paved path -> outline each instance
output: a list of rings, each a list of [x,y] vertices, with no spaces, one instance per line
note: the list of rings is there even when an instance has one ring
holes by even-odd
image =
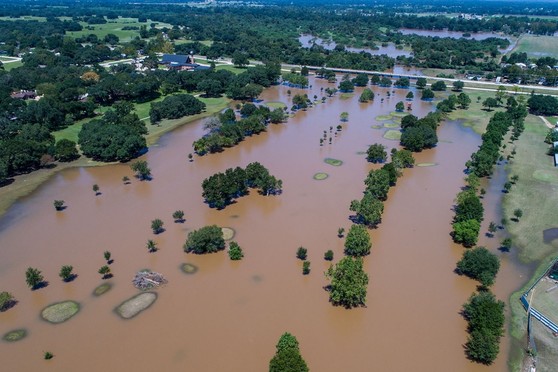
[[[546,118],[542,116],[538,116],[545,124],[548,128],[555,128],[555,126],[550,123]]]

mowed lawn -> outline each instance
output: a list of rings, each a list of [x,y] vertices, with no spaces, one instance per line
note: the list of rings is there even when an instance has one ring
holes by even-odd
[[[528,57],[535,57],[537,58],[547,56],[551,57],[558,58],[558,37],[550,36],[522,35],[518,41],[516,47],[511,51],[516,53],[523,52],[527,53]]]
[[[120,42],[126,42],[131,40],[137,36],[139,36],[139,29],[143,24],[149,28],[152,21],[148,20],[146,23],[141,23],[135,18],[122,18],[120,17],[116,20],[110,20],[105,24],[90,25],[84,22],[79,22],[83,26],[83,30],[77,31],[66,32],[66,35],[71,36],[75,38],[85,36],[91,34],[95,34],[100,39],[104,38],[107,34],[113,34],[119,37]],[[167,27],[171,29],[172,25],[164,23],[155,22],[157,28]],[[132,27],[137,27],[137,30],[123,30],[125,26]]]

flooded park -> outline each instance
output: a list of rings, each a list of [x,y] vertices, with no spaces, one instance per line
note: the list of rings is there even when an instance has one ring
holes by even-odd
[[[388,195],[381,225],[371,231],[372,253],[364,259],[369,281],[366,307],[349,310],[331,305],[324,287],[329,283],[323,274],[331,264],[323,259],[325,250],[334,250],[334,263],[342,257],[344,240],[336,236],[338,227],[350,228],[350,200],[361,198],[368,170],[381,167],[367,162],[365,152],[372,143],[399,148],[399,141],[383,137],[387,131],[397,131],[400,115],[394,114],[396,102],[404,101],[409,89],[372,87],[376,97],[373,103],[358,103],[359,87],[353,95],[338,93],[321,104],[327,82],[310,77],[311,88],[302,90],[280,85],[264,90],[261,102],[290,105],[293,94],[306,93],[320,102],[313,107],[299,112],[282,124],[269,124],[266,131],[220,153],[188,158],[194,141],[204,135],[202,121],[193,122],[163,136],[141,159],[147,160],[154,176],[151,181],[135,180],[128,164],[69,169],[58,173],[37,190],[14,204],[0,220],[0,281],[8,283],[19,304],[0,315],[0,334],[24,327],[28,335],[19,342],[2,342],[0,354],[5,370],[40,371],[78,370],[93,371],[125,363],[125,370],[266,371],[279,336],[286,331],[297,336],[301,353],[312,371],[466,371],[506,371],[510,344],[506,334],[497,360],[490,368],[467,360],[463,348],[467,339],[466,322],[460,314],[463,305],[476,288],[476,282],[453,273],[464,248],[453,243],[450,234],[455,194],[464,186],[464,165],[481,142],[480,136],[457,121],[444,121],[438,129],[439,144],[433,149],[415,154],[417,166],[406,170]],[[217,172],[258,161],[284,182],[281,195],[260,196],[254,191],[222,210],[211,209],[202,198],[201,181]],[[232,228],[245,256],[242,261],[230,261],[225,251],[206,255],[186,254],[182,248],[189,231],[211,224]],[[133,319],[122,319],[113,309],[139,292],[132,284],[135,272],[146,268],[163,274],[169,282],[158,289],[153,305]],[[527,280],[527,274],[510,253],[498,252],[495,241],[482,236],[479,243],[500,256],[502,265],[493,292],[504,301]],[[500,220],[501,189],[507,175],[500,166],[485,186],[485,223]],[[79,303],[79,313],[61,324],[51,324],[39,318],[42,310],[50,304],[68,300]],[[25,269],[39,267],[49,284],[44,288],[30,292],[25,283]],[[303,277],[295,252],[300,245],[308,249],[311,273]],[[435,109],[435,103],[414,99],[411,113],[420,117]],[[104,264],[103,251],[112,251],[111,278],[103,281],[97,270]],[[57,277],[61,265],[73,265],[77,278],[66,284]],[[154,236],[149,223],[156,218],[163,220],[165,231]],[[94,289],[104,282],[113,286],[101,296],[93,296]],[[171,216],[176,209],[185,211],[185,222],[176,224]],[[197,272],[186,275],[180,268],[185,262],[197,266]],[[52,206],[55,199],[63,199],[68,207],[58,213]],[[160,250],[150,254],[144,244],[153,238]],[[49,349],[56,357],[46,365],[40,355]],[[343,161],[339,167],[325,163],[326,157]],[[325,130],[333,141],[319,145]],[[329,127],[343,126],[339,133],[329,135]],[[312,178],[319,171],[328,175],[323,181]],[[347,122],[339,122],[342,111],[350,114]],[[93,184],[100,186],[100,196],[90,191]],[[122,182],[124,175],[132,179],[129,185]]]

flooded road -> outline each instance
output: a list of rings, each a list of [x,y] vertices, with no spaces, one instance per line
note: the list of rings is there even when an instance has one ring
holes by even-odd
[[[473,281],[452,273],[464,249],[453,244],[450,237],[453,199],[463,184],[463,165],[480,143],[479,135],[455,122],[445,122],[439,130],[440,145],[416,155],[417,162],[437,165],[405,170],[396,187],[391,188],[380,227],[371,231],[373,246],[364,266],[370,277],[366,308],[348,310],[331,306],[323,287],[328,284],[323,273],[330,264],[323,260],[324,251],[333,249],[336,263],[343,254],[343,240],[337,237],[338,227],[349,228],[349,201],[361,198],[367,171],[379,166],[367,163],[362,153],[373,142],[396,148],[398,142],[384,139],[376,117],[392,112],[397,101],[404,101],[407,89],[388,89],[396,94],[386,99],[387,88],[373,87],[377,97],[373,104],[358,104],[358,92],[349,100],[337,96],[304,112],[299,112],[285,124],[269,125],[267,133],[247,139],[234,148],[187,162],[193,141],[203,135],[202,123],[193,123],[164,136],[144,157],[152,169],[153,181],[122,184],[122,176],[132,176],[128,165],[73,169],[59,173],[37,191],[13,206],[0,222],[0,289],[12,292],[20,303],[0,316],[0,334],[18,328],[28,328],[28,338],[15,343],[0,342],[0,356],[7,371],[109,370],[266,371],[280,334],[287,331],[298,337],[302,355],[312,371],[463,371],[506,371],[508,343],[503,342],[499,358],[491,368],[466,361],[462,345],[467,341],[466,324],[458,312],[476,286]],[[253,192],[221,211],[208,208],[201,196],[202,179],[231,167],[246,165],[257,160],[284,182],[282,195],[264,197]],[[185,254],[181,248],[189,231],[210,224],[232,227],[246,257],[240,262],[230,262],[225,252],[204,256]],[[121,320],[112,309],[138,292],[130,283],[136,271],[146,268],[165,274],[169,284],[159,289],[156,304],[132,320]],[[40,310],[51,303],[70,299],[81,303],[82,311],[65,323],[53,326],[39,319]],[[503,300],[523,282],[512,259],[503,261],[494,291]],[[40,268],[50,285],[35,292],[26,288],[24,271],[30,266]],[[339,124],[339,114],[345,110],[351,115],[331,145],[318,146],[322,133]],[[292,104],[286,90],[301,91],[279,85],[264,91],[263,100]],[[104,264],[104,250],[112,251],[114,278],[104,282],[96,271]],[[486,197],[487,223],[498,216],[498,189]],[[312,271],[307,277],[301,274],[302,263],[294,256],[299,245],[307,248]],[[61,265],[73,265],[78,279],[64,284],[57,275]],[[433,103],[413,101],[413,114],[422,116],[434,108]],[[101,297],[92,297],[92,290],[103,282],[113,283],[113,289]],[[320,97],[327,83],[311,78],[312,89],[303,92]],[[154,236],[149,223],[156,218],[164,220],[166,232]],[[183,274],[178,267],[186,261],[200,267],[194,275]],[[185,224],[175,224],[170,216],[177,209],[185,210]],[[62,212],[54,211],[53,199],[64,199],[69,208]],[[158,242],[159,252],[149,254],[145,246],[148,238]],[[344,161],[338,168],[323,162],[328,157]],[[317,181],[312,178],[317,171],[330,174],[326,180]],[[98,184],[103,195],[95,196],[91,185]],[[56,356],[47,362],[42,357],[44,350]],[[494,252],[495,240],[483,239]]]

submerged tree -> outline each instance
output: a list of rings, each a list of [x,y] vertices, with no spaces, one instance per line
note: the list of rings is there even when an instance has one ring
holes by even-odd
[[[368,280],[368,276],[363,267],[363,259],[360,257],[355,258],[351,257],[343,257],[335,266],[331,266],[326,273],[326,277],[332,281],[329,288],[330,300],[333,304],[343,306],[347,308],[351,308],[365,305],[366,299]]]
[[[64,204],[65,204],[64,200],[54,200],[53,204],[56,210],[59,211],[63,210],[65,208]]]
[[[350,228],[345,241],[345,254],[351,256],[364,256],[369,254],[372,246],[371,240],[367,230],[365,226],[359,225],[352,225]]]
[[[148,165],[147,161],[144,160],[140,160],[135,162],[130,166],[132,170],[136,173],[136,177],[141,180],[149,180],[152,178],[151,174],[151,170]]]
[[[173,218],[175,222],[180,223],[184,222],[184,211],[180,210],[176,210],[178,211],[173,212],[172,217]]]
[[[36,289],[43,284],[44,278],[42,274],[41,275],[41,271],[36,268],[29,267],[26,271],[26,282],[29,287],[33,290]]]
[[[163,224],[164,226],[164,222],[160,219],[159,220],[158,218],[151,221],[151,227],[153,231],[154,234],[158,234],[164,231]]]
[[[307,365],[300,353],[299,344],[296,338],[289,333],[284,333],[280,338],[276,346],[276,353],[269,363],[269,372],[308,372],[309,370]]]
[[[457,270],[458,272],[478,281],[485,287],[492,285],[499,269],[500,265],[499,258],[484,247],[478,247],[473,249],[465,251],[461,260],[457,264]]]
[[[14,306],[16,302],[14,297],[11,293],[4,291],[0,293],[0,312],[5,311]]]
[[[157,243],[154,241],[150,239],[149,239],[146,244],[146,246],[147,250],[151,253],[156,252],[158,250]]]
[[[60,270],[59,275],[65,283],[70,281],[76,276],[73,272],[73,266],[69,265],[63,265]]]
[[[225,242],[223,237],[223,233],[221,228],[215,225],[211,225],[200,228],[189,233],[183,248],[185,252],[190,252],[198,254],[212,253],[225,249]]]
[[[230,259],[233,260],[240,260],[244,257],[243,252],[241,248],[236,241],[231,241],[229,245],[229,249],[228,254]]]
[[[111,270],[109,266],[107,265],[103,265],[98,271],[98,273],[102,275],[102,279],[107,279],[111,277],[112,277]]]

